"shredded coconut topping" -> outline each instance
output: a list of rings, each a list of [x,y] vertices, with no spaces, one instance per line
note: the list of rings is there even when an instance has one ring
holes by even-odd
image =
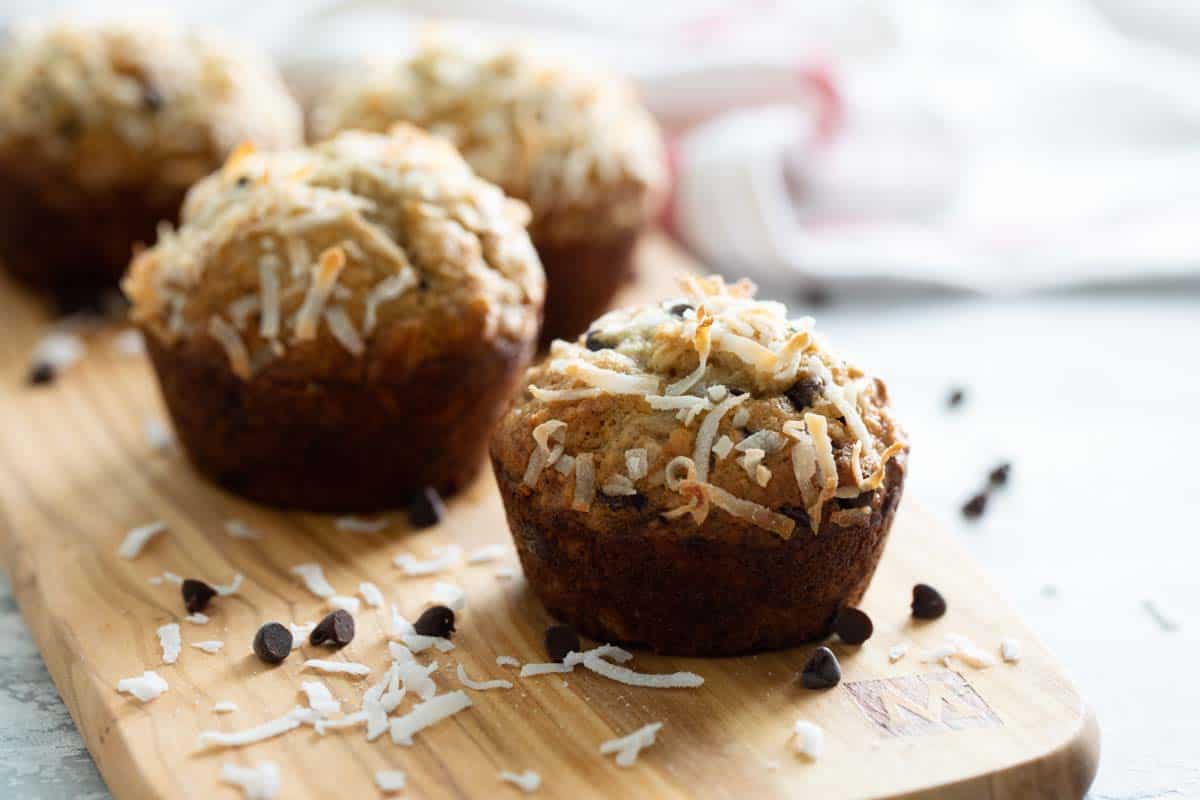
[[[642,727],[627,736],[607,741],[601,744],[600,749],[601,754],[607,755],[616,753],[616,762],[619,767],[630,767],[635,763],[641,751],[655,744],[657,733],[663,728],[663,723],[655,722]]]
[[[476,681],[470,678],[467,673],[464,666],[460,663],[457,667],[457,676],[460,682],[468,688],[475,690],[508,689],[513,688],[513,684],[508,680],[498,679],[483,681]]]
[[[320,598],[326,599],[336,595],[336,591],[328,582],[320,565],[315,563],[306,563],[292,567],[290,572],[300,577],[308,591]]]
[[[526,793],[532,793],[537,791],[541,785],[541,778],[539,774],[531,770],[527,770],[522,773],[516,773],[508,771],[501,771],[498,776],[500,780],[510,783],[519,788]]]
[[[151,701],[162,695],[168,688],[167,682],[154,671],[145,671],[142,675],[119,680],[117,684],[117,692],[131,694],[143,703]]]
[[[282,784],[280,771],[278,765],[269,761],[258,762],[254,767],[244,767],[230,763],[223,764],[221,774],[223,782],[238,787],[246,800],[274,800],[278,795]]]
[[[120,557],[129,560],[136,558],[151,539],[167,530],[166,522],[156,521],[132,529],[128,532],[119,546],[117,552]]]

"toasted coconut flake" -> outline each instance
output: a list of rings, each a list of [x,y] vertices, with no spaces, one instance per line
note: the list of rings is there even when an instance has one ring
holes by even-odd
[[[275,267],[277,260],[260,260],[258,265],[259,273],[259,289],[261,304],[261,312],[259,330],[260,335],[266,339],[274,339],[279,336],[281,325],[281,312],[279,279]]]
[[[214,315],[209,319],[208,332],[225,350],[232,372],[244,380],[248,380],[252,374],[251,362],[248,351],[237,330],[229,322],[218,316]]]
[[[635,481],[642,479],[648,474],[649,464],[648,452],[646,448],[630,448],[625,451],[625,459],[627,471],[630,480]]]
[[[364,343],[345,310],[341,305],[334,305],[325,310],[324,317],[332,335],[352,356],[359,357],[366,351]]]
[[[346,264],[345,252],[338,246],[333,246],[321,253],[316,266],[312,268],[311,282],[303,302],[296,314],[294,325],[297,340],[303,341],[315,338],[319,321],[327,301],[334,289],[341,272]]]
[[[788,517],[773,511],[759,504],[735,496],[718,486],[693,480],[685,480],[680,483],[680,493],[689,494],[693,493],[704,497],[700,508],[706,510],[708,502],[736,517],[749,521],[784,538],[790,538],[795,528],[795,521]],[[703,521],[704,515],[695,514],[698,523]],[[675,509],[672,513],[680,510]]]
[[[595,478],[594,453],[582,453],[575,457],[575,483],[572,509],[579,511],[589,511],[595,495]]]
[[[691,342],[698,355],[698,365],[688,376],[668,386],[664,392],[668,395],[681,395],[689,390],[703,378],[711,351],[711,330],[714,318],[702,309],[697,313],[705,315],[696,324],[696,331]]]
[[[569,475],[573,473],[575,468],[575,461],[574,457],[563,453],[555,463],[554,469],[564,475]]]
[[[557,390],[550,390],[531,385],[527,388],[534,398],[546,403],[569,402],[600,397],[608,394],[605,390],[598,388],[592,388]]]
[[[894,442],[886,448],[879,458],[879,463],[871,475],[858,481],[858,488],[862,491],[873,491],[881,485],[886,473],[885,469],[888,462],[894,457],[904,451],[906,444],[902,442]]]
[[[401,272],[384,279],[375,285],[367,295],[365,300],[364,323],[364,334],[369,336],[377,325],[378,305],[400,297],[410,288],[418,284],[418,279],[414,269],[406,266]]]
[[[737,462],[743,469],[751,480],[755,480],[756,472],[766,454],[763,450],[756,448],[751,448],[744,451],[743,455]]]
[[[707,480],[711,454],[721,420],[729,410],[750,398],[750,394],[744,394],[727,398],[716,406],[706,415],[697,432],[692,460],[695,465],[697,480],[703,482]]]
[[[637,495],[637,491],[629,477],[615,473],[605,481],[601,488],[601,492],[609,496],[632,496]]]
[[[566,423],[556,419],[551,419],[536,426],[532,433],[536,446],[529,459],[523,481],[527,486],[534,487],[541,473],[545,468],[554,464],[563,453],[566,427]],[[550,446],[553,438],[554,445]]]
[[[734,448],[734,442],[726,435],[722,435],[713,446],[713,452],[717,457],[718,461],[724,460]]]
[[[658,378],[646,375],[631,375],[603,368],[578,358],[568,358],[551,360],[550,369],[572,377],[591,387],[598,388],[609,394],[653,395],[658,393],[660,382]]]
[[[816,459],[821,475],[821,490],[813,508],[809,510],[810,523],[814,532],[819,531],[822,508],[825,502],[833,498],[838,485],[838,474],[833,452],[833,442],[829,435],[827,419],[821,415],[809,412],[805,414],[804,421],[812,440]]]
[[[774,453],[783,447],[786,442],[786,438],[783,434],[773,431],[764,429],[756,432],[746,437],[736,445],[735,449],[740,452],[746,452],[752,449],[760,449],[766,454]]]

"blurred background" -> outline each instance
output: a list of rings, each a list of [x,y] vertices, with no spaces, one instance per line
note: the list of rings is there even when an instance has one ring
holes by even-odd
[[[834,343],[888,381],[914,444],[910,496],[953,527],[1078,683],[1100,718],[1104,749],[1093,798],[1200,797],[1200,689],[1193,676],[1200,653],[1200,504],[1192,475],[1200,440],[1200,4],[1187,0],[951,0],[736,2],[381,0],[80,4],[2,0],[4,20],[68,10],[89,15],[168,16],[216,27],[267,48],[303,96],[362,54],[395,57],[435,20],[560,47],[629,74],[670,135],[674,188],[662,225],[706,265],[734,277],[747,275],[798,312],[813,314]],[[12,648],[0,649],[0,781],[28,797],[106,796],[9,599],[0,626]],[[1013,464],[1008,485],[987,491],[982,515],[962,513],[1001,463]]]

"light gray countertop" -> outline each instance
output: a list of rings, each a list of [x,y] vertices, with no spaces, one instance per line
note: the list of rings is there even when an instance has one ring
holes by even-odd
[[[1200,436],[1200,293],[1194,292],[1092,293],[1022,300],[925,299],[888,306],[834,306],[819,311],[820,325],[838,347],[886,377],[914,444],[908,499],[921,502],[961,536],[1008,598],[1055,653],[1096,711],[1102,728],[1102,758],[1093,798],[1200,797],[1200,683],[1194,676],[1200,657],[1200,597],[1196,577],[1200,554],[1200,490],[1194,479]],[[0,796],[7,798],[103,798],[108,796],[14,606],[6,581],[0,580]],[[957,510],[994,464],[1008,458],[1014,462],[1011,486],[993,497],[986,517],[974,524],[963,521]],[[967,401],[957,412],[945,409],[946,392],[955,383],[967,388]],[[1150,602],[1177,627],[1167,631],[1146,608]]]

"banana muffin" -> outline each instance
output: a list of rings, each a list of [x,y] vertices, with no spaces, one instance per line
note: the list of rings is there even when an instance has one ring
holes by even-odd
[[[396,120],[409,121],[451,141],[479,174],[530,205],[533,216],[530,232],[547,274],[548,288],[542,341],[577,335],[608,306],[619,286],[631,273],[635,243],[660,206],[666,182],[664,149],[656,124],[640,104],[631,86],[612,75],[583,68],[528,48],[430,41],[407,61],[362,68],[318,101],[312,116],[314,133],[322,137],[347,128],[382,130]]]
[[[447,493],[464,485],[477,470],[491,429],[535,351],[545,280],[525,228],[528,209],[473,173],[450,145],[405,125],[387,134],[348,132],[311,148],[261,154],[241,149],[187,195],[178,231],[164,228],[156,245],[135,258],[123,283],[136,322],[144,329],[165,402],[187,451],[198,469],[234,492],[268,504],[322,511],[365,511],[402,506],[411,494],[428,486]]]
[[[0,49],[0,258],[22,281],[66,299],[84,299],[102,289],[115,286],[129,262],[135,242],[152,242],[159,220],[175,220],[188,186],[216,169],[239,142],[250,139],[262,148],[290,147],[302,143],[302,114],[273,67],[263,58],[225,41],[163,25],[58,22],[17,27]]]
[[[810,318],[789,320],[782,305],[754,300],[754,286],[711,278],[686,280],[687,297],[607,313],[574,343],[554,342],[548,360],[528,372],[524,390],[493,435],[490,455],[526,578],[549,611],[597,640],[641,644],[669,654],[722,655],[789,646],[827,636],[839,610],[860,600],[878,563],[902,492],[908,450],[903,432],[890,413],[885,385],[833,355],[815,335]]]

